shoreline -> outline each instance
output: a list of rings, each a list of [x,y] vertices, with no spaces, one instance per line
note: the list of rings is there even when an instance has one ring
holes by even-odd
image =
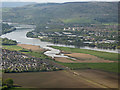
[[[118,48],[103,48],[95,47],[85,46],[81,46],[83,47],[79,47],[79,49],[84,49],[98,51],[106,52],[115,53],[120,53],[119,51],[120,49]],[[76,46],[74,45],[67,45],[60,43],[54,43],[56,47],[56,45],[60,46],[59,45],[64,47],[66,46],[70,47],[68,46],[73,46],[69,48],[76,48]],[[44,42],[48,42],[53,43],[53,42],[45,40],[41,40],[38,36],[37,38],[36,37],[32,37],[26,36],[29,38],[34,38],[39,39],[40,40]]]

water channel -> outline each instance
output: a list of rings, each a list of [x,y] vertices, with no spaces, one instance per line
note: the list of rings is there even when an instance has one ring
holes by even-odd
[[[41,46],[39,47],[49,50],[44,53],[44,54],[48,56],[55,57],[67,57],[69,56],[64,56],[64,54],[60,54],[60,50],[52,48],[53,47],[48,47],[51,46],[58,46],[69,47],[73,48],[76,46],[68,45],[54,44],[53,43],[40,41],[39,39],[34,38],[30,38],[26,37],[27,32],[34,30],[35,26],[31,25],[21,25],[20,23],[20,25],[16,23],[9,23],[9,24],[14,26],[18,29],[14,31],[3,35],[0,37],[4,38],[5,38],[5,37],[10,39],[15,40],[19,43],[22,44],[27,44],[36,45]],[[118,53],[118,51],[117,50],[103,49],[94,48],[86,47],[80,47],[83,49],[87,49],[101,51],[109,52]]]

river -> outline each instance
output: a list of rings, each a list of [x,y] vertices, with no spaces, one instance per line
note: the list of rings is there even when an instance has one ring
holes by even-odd
[[[64,56],[64,54],[60,54],[60,50],[52,48],[53,47],[48,47],[51,46],[57,46],[70,47],[74,48],[74,46],[67,45],[55,44],[49,42],[45,42],[41,41],[38,39],[34,38],[30,38],[26,37],[27,32],[34,30],[35,26],[31,25],[21,25],[14,23],[16,24],[8,23],[16,27],[17,29],[17,30],[3,35],[0,37],[4,38],[5,38],[5,37],[10,39],[15,40],[19,43],[24,44],[38,45],[42,48],[47,49],[49,50],[44,53],[44,54],[48,56],[55,57],[67,57],[69,56]],[[116,50],[102,49],[95,48],[85,47],[80,47],[83,49],[87,49],[101,51],[109,52],[118,53],[118,51]]]

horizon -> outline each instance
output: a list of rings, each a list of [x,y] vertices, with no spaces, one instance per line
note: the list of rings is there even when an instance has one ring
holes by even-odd
[[[17,2],[23,2],[23,3],[27,2],[31,2],[40,3],[61,3],[74,2],[119,2],[119,0],[63,0],[65,1],[61,0],[57,1],[58,0],[51,0],[53,1],[47,0],[43,0],[39,1],[35,0],[10,0],[12,1],[8,0],[2,0],[2,4],[3,2],[7,3],[6,2],[10,3]]]

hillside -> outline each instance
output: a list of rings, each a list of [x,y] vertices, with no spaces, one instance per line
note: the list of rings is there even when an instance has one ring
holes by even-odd
[[[82,2],[72,2],[70,3],[61,3],[63,4],[55,3],[48,3],[27,5],[28,6],[14,8],[7,10],[9,11],[4,11],[4,8],[3,11],[3,20],[8,21],[19,22],[36,23],[44,23],[52,21],[56,22],[57,21],[67,23],[96,23],[103,22],[107,23],[112,22],[117,22],[117,2]]]
[[[20,7],[31,4],[35,4],[35,2],[2,2],[2,7]],[[1,7],[1,6],[0,5],[0,7]]]
[[[15,30],[16,30],[16,28],[7,24],[2,23],[2,33],[0,33],[0,35],[3,34],[9,33]]]

